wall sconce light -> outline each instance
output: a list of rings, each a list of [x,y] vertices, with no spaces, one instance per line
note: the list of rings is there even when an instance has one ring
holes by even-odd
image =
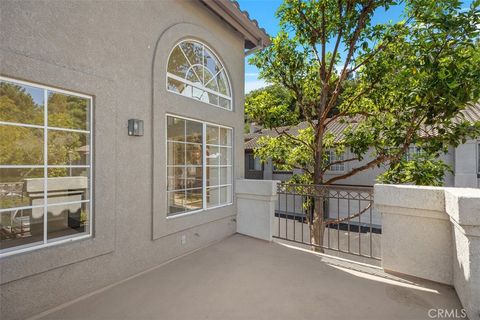
[[[143,120],[135,119],[129,119],[128,122],[128,135],[131,136],[143,136],[144,134],[144,122]]]

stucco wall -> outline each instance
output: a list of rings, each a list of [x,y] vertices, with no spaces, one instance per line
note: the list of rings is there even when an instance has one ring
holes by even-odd
[[[469,319],[480,319],[480,190],[476,188],[454,188],[415,186],[387,185],[375,185],[375,206],[382,214],[382,267],[388,270],[453,285]]]
[[[272,241],[273,237],[274,217],[275,206],[277,201],[277,181],[265,180],[253,180],[243,179],[236,181],[236,189],[238,205],[237,224],[237,232],[246,235],[268,241]]]
[[[243,177],[243,105],[244,61],[242,37],[196,1],[21,1],[1,1],[0,6],[0,71],[2,75],[83,93],[94,96],[94,238],[5,258],[0,261],[1,298],[0,302],[2,319],[20,319],[40,312],[154,266],[171,258],[218,240],[235,232],[235,199],[233,205],[174,219],[166,219],[165,134],[165,113],[170,113],[230,126],[234,128],[234,179]],[[227,111],[167,92],[165,88],[165,72],[167,55],[175,43],[185,37],[193,37],[207,43],[222,59],[232,83],[234,102],[234,112]],[[127,137],[127,121],[131,117],[145,120],[145,135],[141,137]],[[183,246],[180,240],[182,235],[186,235],[187,242]]]

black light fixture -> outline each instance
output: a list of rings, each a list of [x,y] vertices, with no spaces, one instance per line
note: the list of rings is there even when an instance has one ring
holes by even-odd
[[[135,119],[129,119],[128,122],[128,135],[131,136],[143,136],[144,134],[144,122],[143,120]]]

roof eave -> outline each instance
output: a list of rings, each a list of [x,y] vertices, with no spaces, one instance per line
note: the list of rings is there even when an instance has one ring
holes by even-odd
[[[255,20],[250,19],[247,12],[240,10],[238,3],[228,0],[200,0],[201,2],[228,24],[243,35],[245,39],[245,43],[244,48],[246,49],[245,54],[247,55],[262,49],[269,45],[271,41],[269,36],[264,29],[260,28]]]

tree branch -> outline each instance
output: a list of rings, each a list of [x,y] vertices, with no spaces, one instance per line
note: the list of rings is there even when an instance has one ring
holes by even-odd
[[[345,179],[358,173],[373,167],[378,164],[382,163],[388,160],[390,158],[388,157],[383,155],[379,157],[378,157],[362,166],[353,169],[349,172],[339,176],[334,177],[326,181],[324,184],[332,184],[336,181]]]
[[[357,25],[350,40],[349,50],[341,73],[336,85],[335,89],[329,102],[327,106],[323,112],[321,121],[324,121],[326,117],[331,109],[335,104],[337,99],[340,92],[340,87],[347,75],[347,69],[350,63],[352,57],[355,50],[355,46],[357,42],[361,32],[365,28],[367,16],[373,11],[373,5],[375,1],[371,0],[364,6],[362,10],[358,19]]]
[[[287,132],[288,129],[285,129],[280,132],[277,128],[274,128],[274,129],[277,133],[280,136],[284,135],[288,137],[288,138],[301,143],[307,147],[311,150],[313,151],[313,147],[309,144],[306,142],[298,138]]]
[[[294,165],[290,164],[288,164],[284,161],[276,160],[275,161],[271,160],[277,164],[290,166],[291,167],[295,169],[302,170],[309,174],[310,175],[312,174],[310,170],[308,168],[301,166]]]
[[[326,77],[326,81],[328,82],[331,76],[334,64],[335,64],[335,57],[336,57],[340,42],[342,38],[343,34],[343,24],[341,24],[339,29],[336,41],[333,52],[333,55],[330,64],[328,72]],[[340,23],[341,23],[343,17],[342,12],[342,0],[338,0],[339,19]]]
[[[324,172],[328,171],[328,167],[329,168],[334,165],[338,164],[342,164],[354,161],[358,161],[360,159],[357,157],[353,157],[355,158],[351,158],[342,160],[338,160],[328,163],[325,167],[323,171]]]
[[[324,184],[331,184],[336,181],[345,179],[367,169],[374,167],[374,166],[387,161],[396,161],[402,157],[412,142],[415,133],[423,122],[426,116],[423,116],[419,118],[415,115],[412,118],[411,125],[407,131],[405,141],[399,151],[394,155],[386,156],[388,155],[382,155],[376,158],[362,166],[353,169],[349,172],[339,176],[334,177],[326,181]]]
[[[343,218],[334,220],[330,220],[325,223],[327,226],[333,224],[337,224],[341,223],[345,221],[348,221],[357,217],[358,217],[364,213],[372,207],[372,202],[370,202],[367,207],[363,209],[359,212],[353,215]]]
[[[326,87],[328,84],[326,80],[326,28],[325,7],[324,3],[322,6],[322,17],[321,38],[321,51],[322,49],[321,58],[320,77],[322,82]]]

